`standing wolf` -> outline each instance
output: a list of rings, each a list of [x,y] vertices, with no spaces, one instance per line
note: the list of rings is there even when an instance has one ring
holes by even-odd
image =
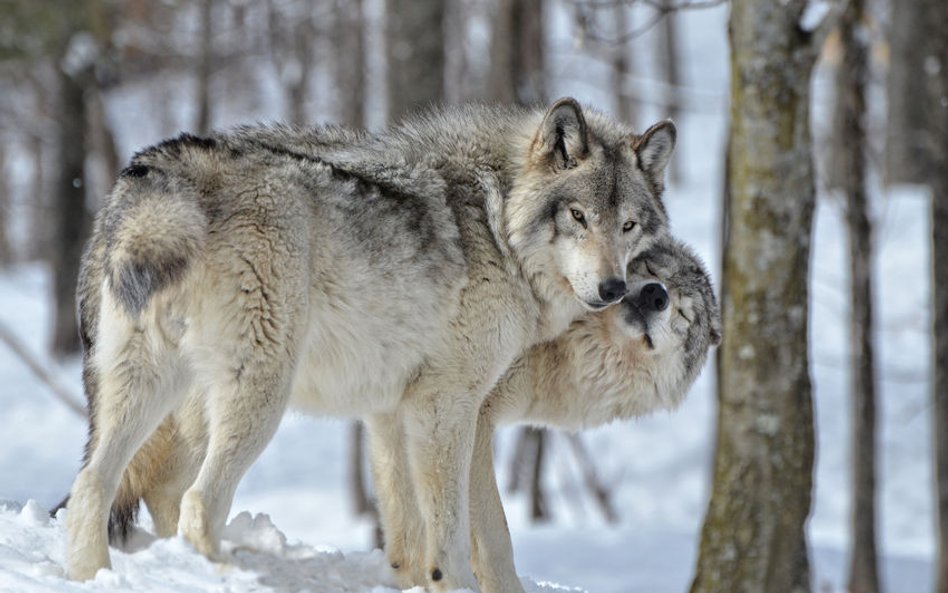
[[[532,345],[555,337],[588,310],[601,310],[625,296],[627,263],[666,231],[666,215],[660,199],[663,171],[675,143],[674,126],[662,121],[640,136],[597,113],[585,113],[573,99],[562,99],[545,112],[470,107],[423,116],[375,137],[349,132],[250,128],[206,138],[183,136],[139,153],[124,171],[99,216],[80,271],[80,321],[85,349],[83,375],[92,418],[85,463],[70,492],[68,575],[83,580],[109,564],[107,523],[111,512],[127,517],[126,505],[143,495],[162,536],[174,527],[203,554],[214,558],[238,480],[271,438],[291,396],[310,412],[366,417],[372,444],[373,469],[380,488],[391,491],[404,480],[402,465],[388,463],[393,451],[408,451],[408,471],[423,524],[424,570],[432,591],[477,587],[470,566],[468,479],[479,404],[512,362]],[[186,434],[184,442],[201,444],[200,463],[182,462],[161,445],[196,415],[204,420],[205,434]],[[387,514],[388,558],[397,566],[408,552],[396,543],[412,540],[397,515]]]

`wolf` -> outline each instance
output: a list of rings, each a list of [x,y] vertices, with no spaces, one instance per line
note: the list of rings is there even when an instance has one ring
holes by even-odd
[[[720,313],[707,271],[700,259],[686,244],[666,235],[629,264],[629,291],[619,305],[580,318],[556,339],[535,346],[513,363],[486,399],[480,410],[470,477],[470,503],[472,538],[472,562],[483,593],[523,593],[515,570],[510,537],[494,474],[491,440],[498,425],[529,424],[576,431],[679,406],[699,373],[711,348],[722,341]],[[417,564],[412,582],[402,583],[405,587],[419,583],[421,564]],[[422,529],[418,513],[409,516],[418,531]],[[401,487],[409,491],[413,485],[406,483]]]
[[[661,200],[663,172],[675,144],[675,125],[661,121],[641,134],[567,97],[544,109],[471,106],[427,112],[377,135],[348,130],[251,127],[201,138],[185,134],[136,154],[101,209],[81,265],[78,298],[84,352],[83,377],[91,417],[84,463],[68,496],[67,576],[82,581],[108,565],[108,523],[121,527],[143,498],[160,535],[179,533],[209,559],[219,558],[219,538],[239,480],[271,438],[290,400],[311,413],[363,418],[368,426],[373,473],[381,490],[391,492],[408,479],[423,530],[411,534],[392,504],[383,509],[387,556],[397,570],[414,553],[430,591],[478,587],[470,564],[469,481],[480,404],[510,365],[532,346],[560,335],[575,319],[618,303],[627,294],[627,263],[667,232],[667,215]],[[405,451],[406,464],[392,463],[393,452]]]
[[[513,562],[512,545],[494,473],[491,440],[498,425],[527,424],[576,431],[678,407],[706,361],[710,348],[719,344],[722,338],[720,312],[708,274],[701,260],[685,243],[665,236],[630,264],[630,289],[620,305],[576,320],[564,334],[552,341],[535,346],[514,363],[483,404],[479,416],[470,480],[470,497],[473,565],[483,593],[523,593]]]

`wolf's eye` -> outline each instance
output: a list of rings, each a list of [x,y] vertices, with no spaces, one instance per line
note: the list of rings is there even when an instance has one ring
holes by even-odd
[[[583,225],[584,228],[586,228],[586,224],[585,217],[583,213],[577,209],[573,208],[570,211],[573,218],[578,222]]]
[[[624,223],[622,228],[623,232],[628,232],[632,230],[636,225],[636,221],[629,220]]]

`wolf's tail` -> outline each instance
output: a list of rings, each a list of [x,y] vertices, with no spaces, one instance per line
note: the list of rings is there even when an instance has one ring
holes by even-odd
[[[189,184],[169,179],[159,171],[133,166],[134,175],[125,174],[116,191],[120,193],[112,203],[112,210],[104,221],[106,234],[112,243],[106,271],[113,296],[134,319],[138,317],[156,293],[179,282],[202,250],[207,235],[207,219],[198,202],[198,192]]]

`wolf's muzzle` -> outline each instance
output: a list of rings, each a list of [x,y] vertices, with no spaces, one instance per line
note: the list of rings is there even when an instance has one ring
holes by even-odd
[[[622,278],[613,277],[599,283],[598,292],[601,299],[606,303],[613,303],[619,300],[626,295],[628,288],[627,283]]]

